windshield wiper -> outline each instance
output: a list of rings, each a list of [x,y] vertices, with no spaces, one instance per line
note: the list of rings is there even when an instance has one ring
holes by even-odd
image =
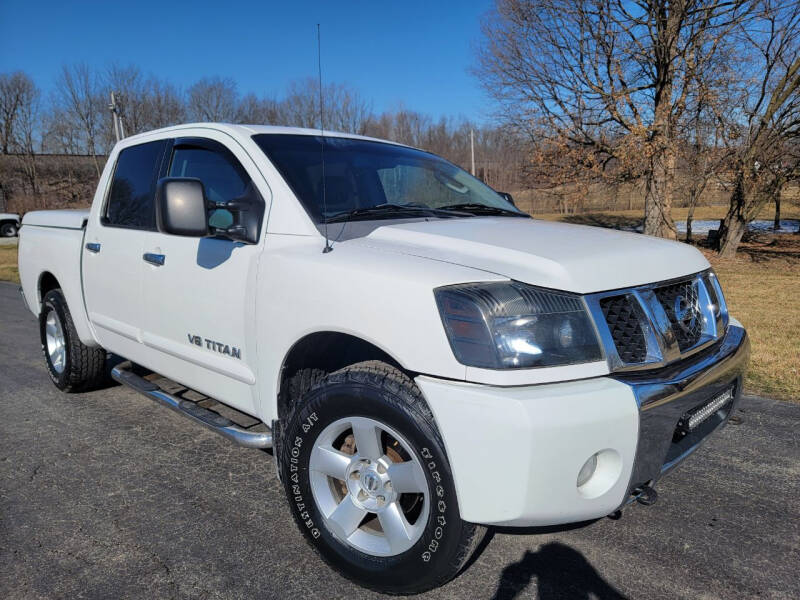
[[[458,216],[458,212],[451,210],[445,210],[427,207],[420,205],[405,204],[405,205],[387,203],[370,207],[358,208],[348,211],[337,213],[327,218],[327,223],[333,223],[354,220],[364,220],[400,217],[406,215],[411,217],[424,216],[443,216],[447,217]]]
[[[473,215],[491,215],[508,216],[526,218],[531,218],[528,214],[519,211],[475,203],[462,203],[438,207],[438,210],[445,211],[459,211]]]

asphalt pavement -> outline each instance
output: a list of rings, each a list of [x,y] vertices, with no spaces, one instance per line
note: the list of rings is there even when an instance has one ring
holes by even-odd
[[[235,447],[216,435],[120,386],[78,395],[63,395],[50,382],[40,353],[36,320],[23,306],[15,285],[0,284],[0,599],[63,598],[377,598],[326,568],[304,542],[292,521],[269,453]],[[633,505],[617,520],[607,518],[573,527],[493,531],[468,569],[448,585],[417,598],[800,598],[800,404],[747,396],[737,414],[742,423],[728,426],[658,485],[659,502],[651,507]],[[503,486],[487,474],[487,485]]]

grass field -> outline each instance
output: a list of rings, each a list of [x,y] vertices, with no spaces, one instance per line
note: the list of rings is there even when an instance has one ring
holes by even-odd
[[[748,392],[800,402],[800,235],[785,234],[776,236],[767,235],[745,242],[735,260],[722,261],[712,252],[702,249],[718,274],[723,285],[731,313],[747,327],[752,343],[752,358],[746,386]],[[572,216],[552,216],[569,221],[609,226],[614,226],[621,219],[641,219],[639,212],[629,215],[622,213],[600,213]],[[17,249],[15,245],[0,245],[0,280],[19,281],[17,267]],[[716,213],[703,209],[701,218],[717,218]],[[800,218],[798,211],[786,211],[786,218]]]
[[[636,210],[612,211],[566,215],[559,213],[546,213],[532,215],[536,218],[547,220],[560,220],[571,222],[612,226],[632,226],[641,224],[643,217],[641,209]],[[699,206],[694,210],[693,220],[711,220],[722,219],[725,215],[728,207],[720,205],[714,206]],[[782,210],[781,219],[800,219],[800,207],[787,203]],[[677,221],[685,221],[688,214],[688,208],[682,207],[672,208],[673,219]],[[770,220],[774,218],[774,209],[771,205],[764,207],[759,216],[760,219],[766,219]]]
[[[19,282],[19,278],[17,264],[17,245],[13,243],[0,245],[0,280],[7,281]]]
[[[752,352],[751,364],[746,383],[747,391],[800,402],[800,242],[795,242],[796,248],[795,256],[787,259],[772,256],[757,260],[746,256],[730,261],[723,261],[710,257],[712,264],[722,283],[730,313],[744,324],[751,338]],[[751,256],[759,252],[751,249]]]

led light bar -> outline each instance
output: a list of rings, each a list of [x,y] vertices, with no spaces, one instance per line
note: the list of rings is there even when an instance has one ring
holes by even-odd
[[[688,429],[691,431],[710,417],[732,399],[733,395],[733,388],[730,388],[717,397],[691,416],[688,421]]]

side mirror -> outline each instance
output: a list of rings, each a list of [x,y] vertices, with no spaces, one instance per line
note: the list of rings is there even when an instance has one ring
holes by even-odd
[[[191,237],[205,237],[209,234],[207,200],[202,182],[195,178],[163,178],[158,181],[156,197],[156,220],[158,231],[175,235]]]
[[[516,207],[516,205],[512,195],[510,193],[506,192],[497,192],[497,193],[511,204],[511,205]]]

